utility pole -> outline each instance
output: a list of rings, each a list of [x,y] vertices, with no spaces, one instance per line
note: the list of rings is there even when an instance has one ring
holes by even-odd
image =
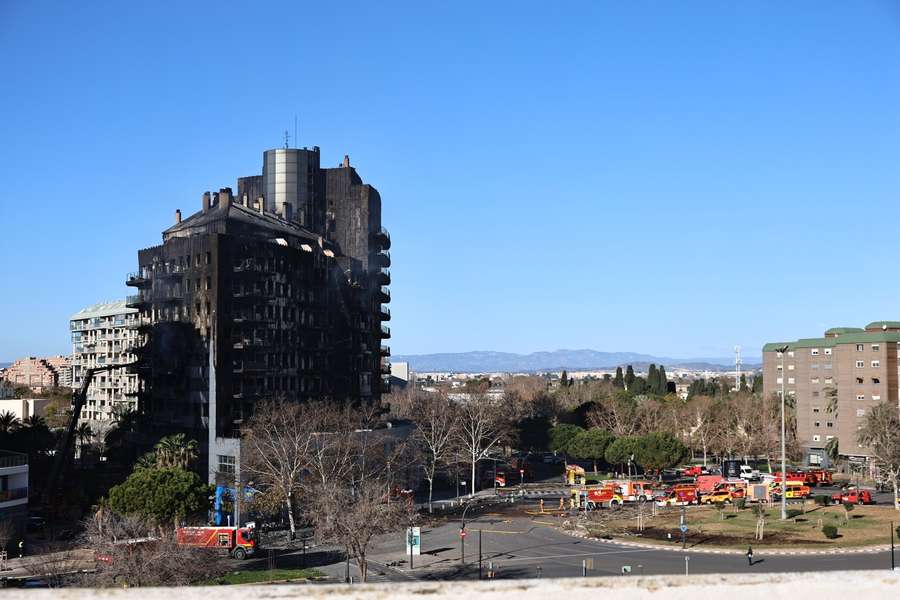
[[[479,559],[478,557],[479,571],[479,579],[483,578],[482,577],[482,558],[483,560],[482,551],[482,531],[483,530],[479,529],[478,546],[478,551]]]
[[[785,382],[784,355],[788,350],[788,346],[784,346],[777,350],[781,358],[781,461],[781,520],[787,520],[786,497],[786,480],[787,476],[786,469],[786,444],[785,405],[786,401],[785,390]]]
[[[891,532],[890,530],[891,540],[891,568],[892,572],[896,570],[895,563],[895,559],[894,548],[895,550],[894,541],[894,522],[891,522],[890,524]]]

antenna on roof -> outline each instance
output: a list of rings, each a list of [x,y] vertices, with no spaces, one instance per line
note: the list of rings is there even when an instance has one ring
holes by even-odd
[[[298,118],[295,112],[294,121],[294,134],[295,148],[299,148],[298,125]]]
[[[289,131],[285,129],[284,134],[284,139],[285,139],[284,143],[284,147],[286,150],[289,146]]]

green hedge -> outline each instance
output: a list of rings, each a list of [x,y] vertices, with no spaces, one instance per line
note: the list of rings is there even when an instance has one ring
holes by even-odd
[[[827,524],[822,527],[822,531],[825,537],[829,539],[836,539],[838,536],[838,529],[835,525]]]

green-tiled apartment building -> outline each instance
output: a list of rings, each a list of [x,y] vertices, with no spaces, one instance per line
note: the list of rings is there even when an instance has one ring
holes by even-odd
[[[770,343],[763,347],[764,395],[781,394],[783,382],[786,396],[796,399],[798,439],[803,453],[804,464],[828,466],[826,444],[835,437],[838,441],[840,454],[848,456],[853,460],[864,461],[870,452],[857,442],[857,433],[870,407],[885,401],[900,404],[898,389],[898,345],[900,341],[900,321],[876,321],[863,328],[838,327],[827,330],[823,337]],[[778,350],[786,346],[787,350],[782,354]]]

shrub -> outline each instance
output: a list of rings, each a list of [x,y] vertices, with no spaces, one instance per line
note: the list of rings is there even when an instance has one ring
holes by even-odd
[[[851,503],[843,503],[842,505],[845,511],[850,512],[854,509],[854,505]]]
[[[900,526],[897,526],[895,532],[898,539],[900,539]]]
[[[828,495],[816,495],[814,498],[815,504],[822,506],[826,506],[830,504],[831,500]]]
[[[788,510],[787,511],[787,517],[791,519],[792,519],[804,513],[803,512],[803,511],[796,509],[790,509]]]
[[[822,532],[826,538],[831,539],[836,539],[838,536],[838,529],[835,525],[827,524],[822,526]]]
[[[743,510],[746,506],[746,500],[745,496],[740,498],[736,498],[734,503],[736,508],[740,510]]]

